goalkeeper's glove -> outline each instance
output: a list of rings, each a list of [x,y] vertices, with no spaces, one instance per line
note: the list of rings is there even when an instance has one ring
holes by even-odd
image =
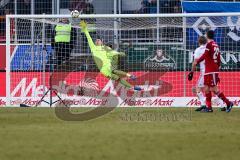
[[[81,20],[80,22],[80,26],[84,31],[87,27],[87,23],[83,20]]]
[[[193,78],[194,72],[191,71],[188,75],[188,79],[190,82]]]

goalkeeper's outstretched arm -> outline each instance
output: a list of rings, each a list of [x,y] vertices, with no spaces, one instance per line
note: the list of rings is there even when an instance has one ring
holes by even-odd
[[[81,26],[82,30],[84,33],[86,35],[89,46],[92,52],[94,51],[96,46],[95,45],[90,35],[87,27],[87,23],[85,21],[81,21],[80,24],[80,28]]]
[[[114,50],[111,48],[107,46],[105,46],[105,50],[107,51],[107,55],[108,57],[121,56],[125,56],[127,55],[123,52],[119,52],[115,50]],[[110,57],[110,59],[111,59],[111,58]]]
[[[127,55],[123,52],[118,52],[114,50],[110,51],[112,52],[108,52],[109,55],[116,56],[125,56]]]

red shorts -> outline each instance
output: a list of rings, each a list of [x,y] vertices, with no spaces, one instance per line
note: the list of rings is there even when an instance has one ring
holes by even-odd
[[[210,87],[216,86],[220,81],[219,76],[218,78],[218,73],[214,73],[210,74],[204,75],[204,85],[206,85]]]

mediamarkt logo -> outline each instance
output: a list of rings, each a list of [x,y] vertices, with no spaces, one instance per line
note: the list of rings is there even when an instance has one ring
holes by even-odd
[[[67,81],[59,81],[59,85],[53,85],[52,87],[59,92],[66,95],[71,94],[78,95],[81,91],[86,96],[95,96],[99,90],[99,88],[98,84],[95,80],[90,78],[86,78],[81,80],[78,85],[69,85],[65,82]],[[27,96],[34,97],[39,97],[48,89],[46,86],[38,83],[38,78],[33,78],[29,84],[27,84],[27,78],[22,78],[21,80],[14,89],[11,93],[11,96],[27,97]]]
[[[119,96],[123,98],[132,97],[157,97],[160,89],[163,87],[163,81],[159,80],[156,80],[154,85],[150,84],[149,85],[149,81],[146,81],[141,85],[144,90],[144,92],[134,92],[130,90],[128,90],[123,86],[120,83],[109,80],[107,82],[104,87],[100,89],[99,85],[96,81],[96,80],[89,78],[81,80],[78,84],[78,85],[67,84],[66,81],[59,81],[59,85],[52,85],[53,89],[55,89],[60,93],[64,95],[69,96],[79,95],[80,91],[84,93],[80,96],[88,96],[93,97],[98,96],[102,97],[107,96],[110,94]],[[29,83],[27,79],[28,78],[22,78],[20,81],[12,91],[11,94],[12,97],[40,97],[47,91],[48,87],[38,82],[38,78],[33,78]]]

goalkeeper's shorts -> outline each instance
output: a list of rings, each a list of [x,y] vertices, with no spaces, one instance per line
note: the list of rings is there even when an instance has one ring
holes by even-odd
[[[120,77],[112,72],[112,69],[108,67],[103,67],[100,71],[104,76],[110,79],[114,80],[118,80]]]
[[[110,67],[102,67],[100,71],[105,77],[111,77],[112,73],[112,71]]]

